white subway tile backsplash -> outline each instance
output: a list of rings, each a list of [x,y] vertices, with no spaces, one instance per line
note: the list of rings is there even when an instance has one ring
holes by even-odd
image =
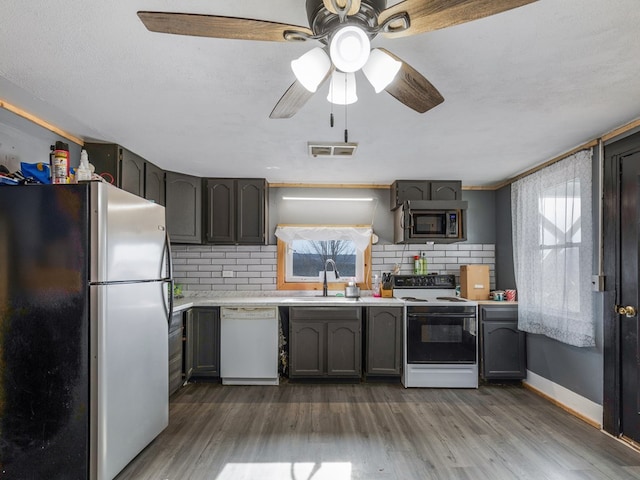
[[[458,250],[481,250],[483,249],[483,245],[481,244],[459,244],[458,246]]]
[[[277,247],[273,245],[243,246],[216,246],[212,245],[196,246],[174,245],[172,249],[175,281],[183,286],[185,291],[276,291],[277,263]],[[428,272],[459,274],[459,266],[466,264],[489,264],[491,288],[495,286],[495,244],[426,244],[424,245],[372,245],[372,258],[371,275],[391,271],[395,265],[399,265],[401,274],[413,274],[413,257],[423,251],[427,253]],[[222,270],[234,272],[234,277],[222,277]]]

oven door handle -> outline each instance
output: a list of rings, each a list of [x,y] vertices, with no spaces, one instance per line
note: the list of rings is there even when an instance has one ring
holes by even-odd
[[[419,313],[421,314],[408,313],[407,316],[409,318],[423,318],[427,319],[432,318],[443,318],[441,317],[450,318],[476,318],[476,315],[472,313]]]

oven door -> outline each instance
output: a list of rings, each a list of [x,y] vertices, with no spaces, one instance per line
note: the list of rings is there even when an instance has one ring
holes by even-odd
[[[407,364],[455,364],[476,363],[477,359],[477,322],[475,306],[407,306]]]

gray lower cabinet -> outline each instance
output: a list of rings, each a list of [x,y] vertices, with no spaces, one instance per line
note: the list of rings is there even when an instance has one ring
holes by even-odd
[[[186,339],[185,376],[187,381],[198,378],[215,378],[220,376],[220,326],[219,307],[193,307],[186,314]]]
[[[183,312],[179,311],[172,314],[169,330],[169,340],[168,344],[169,362],[169,395],[171,395],[180,388],[183,382],[182,372],[183,362]]]
[[[366,312],[366,326],[365,371],[366,376],[397,376],[401,375],[402,355],[402,339],[403,307],[380,307],[367,307]]]
[[[480,315],[481,341],[480,345],[481,353],[481,375],[483,379],[490,380],[494,379],[513,380],[526,378],[526,333],[517,329],[518,317],[517,305],[480,305],[479,311]]]
[[[202,240],[202,182],[199,177],[173,172],[166,172],[166,221],[169,234],[172,243],[185,243],[200,244]]]
[[[360,378],[362,372],[361,363],[362,346],[361,337],[362,309],[357,307],[291,307],[289,314],[289,359],[290,365],[289,374],[290,378],[314,378],[327,377]]]

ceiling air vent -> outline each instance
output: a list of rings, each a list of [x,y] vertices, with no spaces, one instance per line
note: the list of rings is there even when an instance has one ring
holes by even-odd
[[[338,143],[316,142],[308,142],[309,154],[314,157],[349,157],[354,155],[358,145],[357,143]]]

